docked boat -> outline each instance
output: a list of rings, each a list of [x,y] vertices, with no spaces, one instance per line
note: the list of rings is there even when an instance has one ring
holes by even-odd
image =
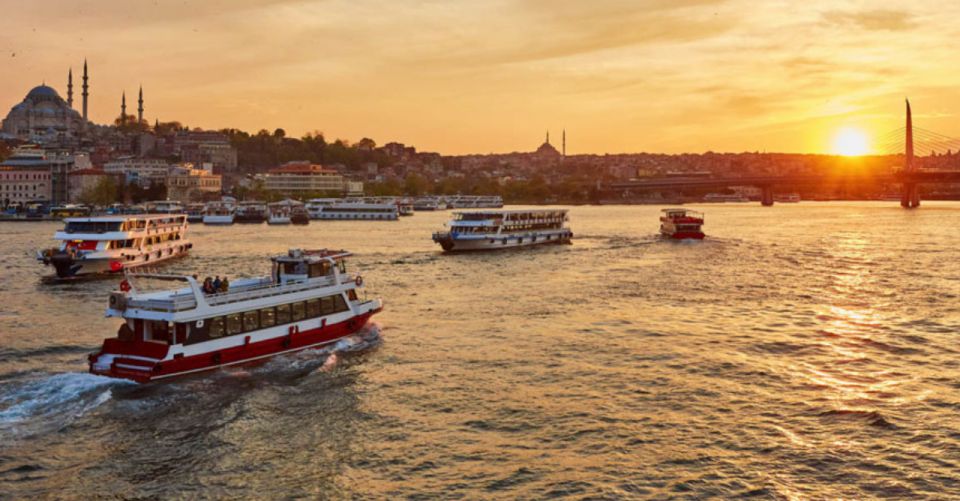
[[[265,203],[258,201],[245,201],[240,203],[237,209],[234,221],[235,223],[260,224],[268,220],[268,208]]]
[[[704,223],[704,216],[701,212],[680,208],[662,209],[660,232],[662,236],[673,239],[703,239],[705,235],[702,231],[702,226]]]
[[[458,211],[453,213],[453,219],[447,223],[448,231],[434,233],[433,238],[445,251],[487,250],[547,244],[570,243],[573,235],[571,230],[565,226],[568,219],[567,210],[549,209],[542,210]]]
[[[146,213],[151,214],[181,214],[185,213],[185,209],[181,203],[177,201],[151,201],[144,204]]]
[[[780,203],[799,203],[801,200],[800,194],[794,192],[793,193],[777,194],[774,197],[774,201]]]
[[[309,214],[303,206],[294,206],[291,210],[290,220],[292,224],[297,225],[308,225],[310,221]]]
[[[464,195],[458,195],[447,199],[448,206],[454,208],[502,208],[503,204],[502,197],[498,196],[486,196]]]
[[[308,214],[311,219],[320,219],[320,213],[327,207],[331,206],[339,201],[339,199],[333,198],[317,198],[308,200],[305,205],[305,208]]]
[[[336,200],[328,204],[307,205],[314,208],[314,212],[311,212],[311,218],[325,220],[397,220],[399,216],[399,210],[396,201],[369,201],[346,199],[342,200]]]
[[[121,291],[111,293],[106,315],[124,320],[115,337],[106,339],[98,352],[89,356],[89,371],[94,374],[133,380],[142,383],[263,360],[271,356],[329,345],[364,328],[370,317],[383,309],[380,299],[361,299],[357,292],[363,285],[363,278],[348,272],[346,266],[347,251],[315,251],[291,250],[286,254],[272,258],[272,269],[268,276],[234,280],[226,292],[206,293],[196,279],[188,276],[128,273],[121,285]],[[180,284],[175,289],[149,293],[143,286],[155,280],[170,281]]]
[[[703,201],[709,203],[738,203],[749,202],[749,198],[737,193],[732,194],[710,193],[704,196]]]
[[[203,223],[207,225],[230,225],[235,222],[236,212],[236,206],[232,201],[226,200],[224,201],[216,201],[207,203],[204,209]]]
[[[187,206],[186,211],[187,217],[187,221],[191,223],[199,223],[203,222],[203,220],[205,209],[205,204],[201,203],[192,203]]]
[[[63,279],[96,274],[115,273],[145,265],[154,265],[186,254],[192,246],[186,235],[188,225],[185,214],[172,215],[121,215],[65,219],[65,227],[55,233],[54,238],[60,241],[59,246],[37,252],[37,259],[43,263],[54,267],[57,277]]]
[[[428,211],[445,210],[447,209],[447,205],[445,201],[438,197],[432,196],[423,196],[415,199],[413,205],[414,211]]]
[[[412,202],[408,200],[398,200],[397,203],[398,211],[398,215],[402,217],[405,216],[414,216],[414,206]]]

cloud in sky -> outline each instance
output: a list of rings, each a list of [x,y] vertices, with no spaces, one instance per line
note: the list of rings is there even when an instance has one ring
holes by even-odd
[[[65,74],[71,65],[76,73],[86,56],[91,64],[91,114],[96,121],[107,122],[118,114],[120,92],[144,85],[147,116],[210,128],[235,127],[247,130],[283,128],[293,135],[319,129],[333,138],[396,140],[447,153],[529,150],[536,146],[544,129],[567,128],[569,152],[671,151],[827,151],[834,129],[853,125],[878,135],[899,127],[903,96],[911,95],[920,120],[929,111],[928,129],[960,135],[952,120],[953,90],[960,77],[948,67],[958,29],[952,21],[960,6],[949,2],[761,2],[742,0],[595,0],[588,2],[569,0],[422,0],[391,2],[364,0],[73,1],[51,0],[41,3],[0,0],[0,8],[8,15],[0,39],[3,56],[0,107],[11,107],[43,79],[65,94]]]

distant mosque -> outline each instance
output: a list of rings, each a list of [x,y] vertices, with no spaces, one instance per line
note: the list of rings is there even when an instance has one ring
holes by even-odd
[[[550,142],[550,138],[549,131],[547,131],[545,141],[534,153],[534,155],[543,160],[552,161],[556,161],[563,160],[566,155],[565,151],[566,147],[566,135],[564,129],[562,136],[562,152],[557,150]]]
[[[73,108],[73,82],[72,69],[68,70],[67,99],[63,99],[56,90],[44,83],[30,90],[22,102],[14,106],[3,121],[1,131],[7,136],[42,144],[55,143],[66,143],[76,141],[95,125],[89,122],[88,113],[89,87],[87,62],[84,60],[82,83],[82,113]],[[139,96],[138,121],[143,122],[143,92],[141,87]],[[125,125],[126,119],[125,92],[122,98],[121,120]]]

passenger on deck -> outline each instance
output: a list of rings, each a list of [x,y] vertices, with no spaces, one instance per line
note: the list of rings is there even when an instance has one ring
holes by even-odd
[[[225,293],[227,293],[229,289],[229,282],[226,276],[225,275],[222,281],[221,280],[220,288],[220,292]]]
[[[203,284],[202,289],[205,294],[210,294],[214,293],[213,285],[212,281],[210,277],[206,277],[204,280]]]
[[[219,276],[220,275],[217,275],[212,283],[213,291],[216,292],[220,290],[221,280]]]

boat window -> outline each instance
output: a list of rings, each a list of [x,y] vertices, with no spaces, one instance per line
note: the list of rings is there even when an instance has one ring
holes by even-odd
[[[342,295],[333,295],[334,301],[334,311],[337,312],[347,311],[348,308],[344,299]]]
[[[156,341],[169,342],[169,327],[167,321],[149,321],[150,333],[150,339]]]
[[[322,306],[321,310],[323,315],[327,315],[333,313],[334,313],[334,301],[332,296],[330,296],[321,298],[321,306]]]
[[[297,302],[292,304],[291,305],[291,317],[293,321],[301,320],[305,318],[305,302]]]
[[[290,309],[289,305],[278,305],[276,308],[276,324],[281,325],[286,324],[290,322]]]
[[[350,289],[348,292],[348,297],[351,301],[356,300],[358,299],[357,294],[355,289]]]
[[[315,277],[325,276],[324,265],[327,263],[320,262],[318,263],[311,263],[309,266],[309,277]]]
[[[306,314],[308,318],[319,317],[321,313],[320,299],[313,299],[306,302]]]
[[[188,324],[184,323],[175,323],[175,338],[171,340],[171,344],[178,344],[185,343],[187,338],[187,330]]]
[[[248,331],[257,330],[259,327],[259,313],[256,311],[251,311],[243,313],[243,330]]]
[[[227,334],[232,335],[237,334],[243,331],[242,321],[240,312],[239,313],[231,314],[226,316],[227,322]]]
[[[218,338],[224,335],[224,317],[216,317],[208,320],[209,329],[208,330],[208,338]]]
[[[275,311],[273,307],[260,310],[260,325],[263,327],[270,327],[276,324]]]

